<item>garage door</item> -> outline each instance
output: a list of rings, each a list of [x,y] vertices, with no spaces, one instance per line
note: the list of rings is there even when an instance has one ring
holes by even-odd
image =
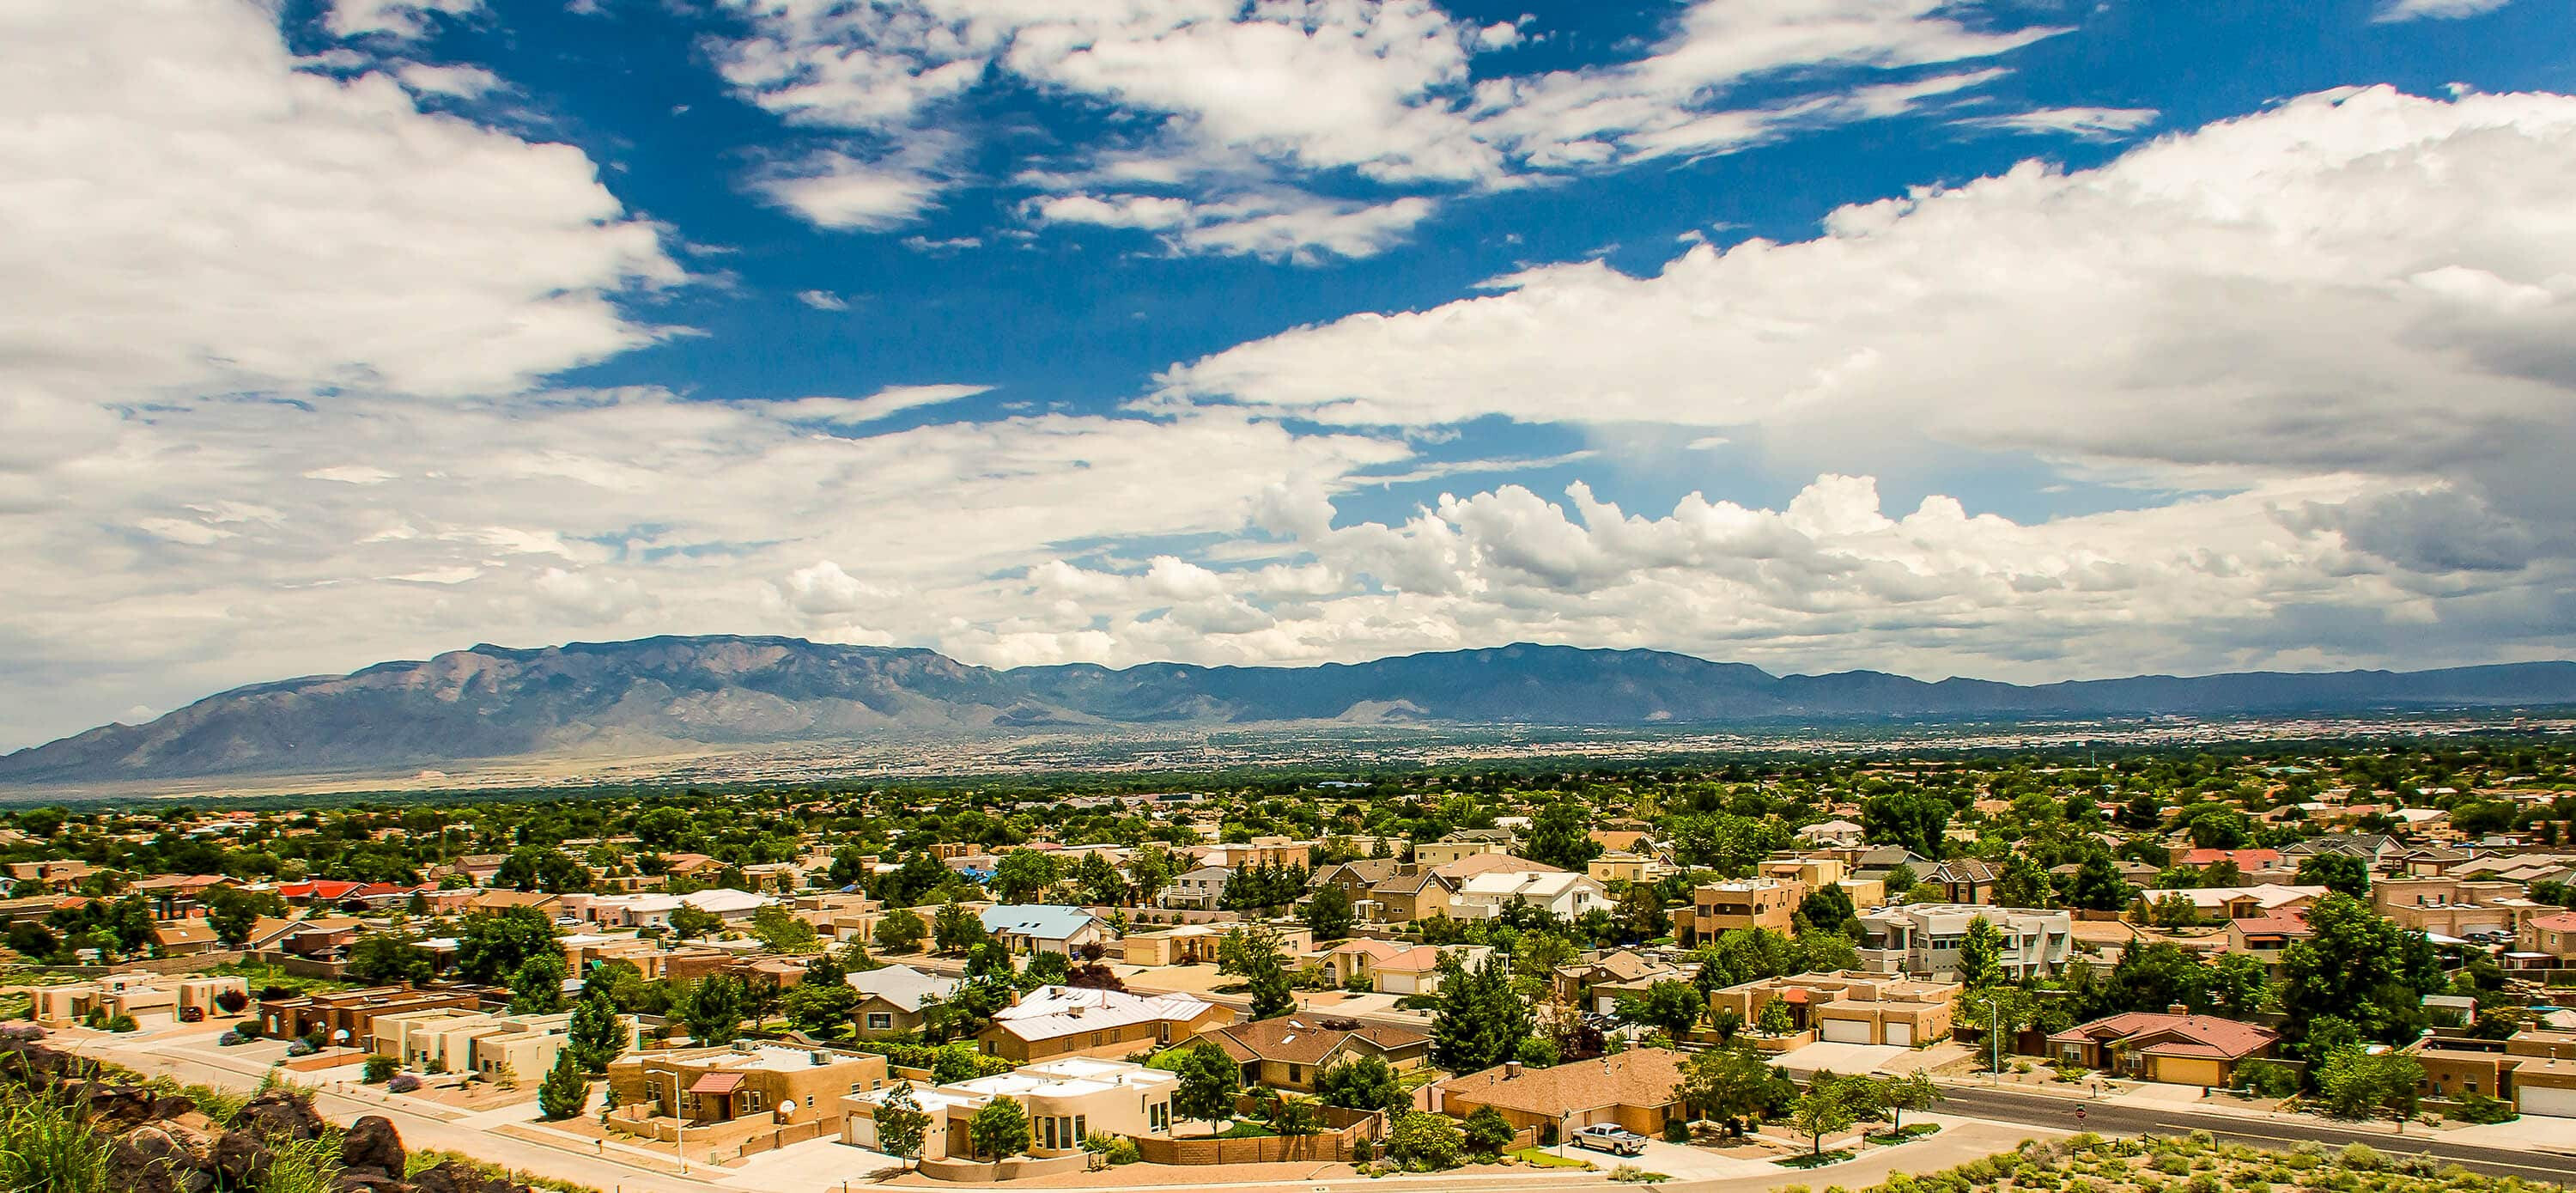
[[[2519,1107],[2524,1114],[2538,1116],[2576,1118],[2576,1088],[2561,1088],[2526,1086],[2517,1086]]]
[[[1912,1024],[1897,1022],[1886,1025],[1885,1043],[1889,1045],[1911,1047],[1914,1043]]]
[[[1822,1025],[1821,1034],[1823,1041],[1835,1043],[1870,1044],[1871,1029],[1869,1022],[1854,1020],[1825,1020]]]

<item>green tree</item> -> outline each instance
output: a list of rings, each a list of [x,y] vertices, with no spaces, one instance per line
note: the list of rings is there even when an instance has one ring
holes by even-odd
[[[571,1049],[559,1049],[557,1060],[540,1083],[537,1100],[542,1117],[548,1120],[563,1120],[579,1116],[586,1107],[589,1097],[587,1077]]]
[[[2001,906],[2023,908],[2050,908],[2055,902],[2047,871],[2037,860],[2022,852],[2016,852],[2006,860],[1997,878],[1993,891],[1994,901]]]
[[[523,891],[544,891],[550,893],[588,891],[593,880],[591,872],[559,849],[539,846],[524,846],[510,853],[494,876],[493,885]]]
[[[925,925],[917,914],[908,908],[897,907],[885,913],[875,926],[872,936],[878,951],[892,955],[908,954],[917,951],[926,931]]]
[[[672,910],[668,922],[672,933],[683,941],[716,935],[724,930],[724,921],[717,915],[690,904],[683,904]]]
[[[2145,942],[2133,940],[2125,943],[2093,1010],[2106,1014],[2137,1011],[2160,1012],[2173,1005],[2183,1005],[2194,1014],[2206,1012],[2214,1002],[2209,982],[2213,973],[2196,953],[2170,941]]]
[[[1718,1047],[1686,1056],[1672,1097],[1697,1116],[1718,1120],[1729,1135],[1741,1135],[1747,1125],[1794,1095],[1794,1083],[1758,1053],[1748,1048]]]
[[[1705,1014],[1708,1004],[1706,999],[1692,983],[1678,980],[1661,980],[1649,984],[1644,990],[1633,996],[1623,996],[1617,1003],[1616,1016],[1623,1023],[1645,1025],[1659,1030],[1676,1042],[1682,1041]]]
[[[2413,1116],[2425,1074],[2417,1059],[2397,1052],[2371,1053],[2353,1044],[2332,1048],[2318,1064],[2313,1077],[2320,1101],[2335,1115],[2347,1118],[2362,1118],[2382,1109],[2394,1110],[2402,1117]]]
[[[750,992],[741,978],[719,972],[702,979],[691,987],[675,1002],[673,1010],[686,1027],[693,1042],[702,1046],[730,1044],[740,1033],[742,1022],[751,1012]]]
[[[555,944],[555,927],[549,918],[534,908],[513,906],[494,912],[479,912],[464,916],[456,932],[459,977],[468,982],[491,984],[502,983],[533,955],[559,952]]]
[[[2196,848],[2233,850],[2246,847],[2252,840],[2251,822],[2241,810],[2220,803],[2205,801],[2185,807],[2176,817],[2176,827],[2187,832],[2192,843]]]
[[[1236,959],[1237,972],[1246,978],[1251,1002],[1249,1015],[1255,1021],[1280,1017],[1297,1011],[1297,1004],[1276,937],[1265,929],[1237,930],[1242,939]]]
[[[1115,865],[1099,852],[1085,852],[1070,877],[1089,903],[1103,905],[1123,905],[1127,900],[1129,889],[1127,881]]]
[[[1876,1101],[1889,1112],[1891,1129],[1902,1129],[1901,1116],[1908,1111],[1927,1112],[1943,1100],[1942,1088],[1923,1071],[1917,1070],[1903,1076],[1878,1079]]]
[[[1240,1068],[1226,1052],[1211,1041],[1201,1040],[1190,1047],[1181,1061],[1171,1102],[1173,1112],[1184,1118],[1208,1122],[1213,1133],[1216,1123],[1232,1114],[1240,1077]]]
[[[1756,1015],[1755,1024],[1757,1030],[1768,1036],[1778,1036],[1787,1034],[1795,1030],[1794,1015],[1785,1001],[1775,999],[1765,1003]]]
[[[877,1151],[895,1157],[909,1165],[921,1156],[930,1122],[929,1116],[923,1112],[911,1082],[906,1080],[900,1082],[870,1111],[875,1127]]]
[[[1531,1005],[1518,995],[1499,956],[1489,955],[1471,971],[1454,954],[1443,957],[1439,969],[1441,977],[1431,1029],[1434,1062],[1458,1075],[1477,1072],[1518,1057],[1523,1045],[1533,1034]]]
[[[1952,808],[1948,799],[1930,793],[1906,791],[1870,796],[1862,804],[1862,822],[1866,839],[1876,843],[1900,845],[1923,857],[1936,858],[1942,856],[1945,833]]]
[[[252,934],[261,917],[283,917],[287,910],[282,899],[271,891],[249,891],[227,886],[215,886],[199,898],[207,909],[208,927],[226,948],[240,948]]]
[[[2121,911],[2130,906],[2137,898],[2137,889],[2123,879],[2110,858],[2096,853],[2080,863],[2068,886],[2066,901],[2070,907],[2096,911]]]
[[[1582,805],[1571,797],[1561,797],[1542,806],[1534,817],[1527,837],[1521,842],[1520,855],[1531,860],[1573,871],[1582,871],[1587,863],[1602,852],[1602,846],[1591,838],[1590,814]]]
[[[1859,1119],[1859,1114],[1842,1082],[1829,1072],[1819,1072],[1811,1083],[1810,1088],[1793,1101],[1788,1122],[1794,1130],[1811,1138],[1811,1154],[1822,1155],[1822,1137],[1850,1129]]]
[[[1264,1125],[1277,1136],[1296,1136],[1317,1134],[1322,1130],[1323,1122],[1310,1100],[1293,1096],[1280,1092],[1274,1092],[1264,1106]]]
[[[1958,952],[1957,969],[1959,980],[1969,988],[1980,988],[1996,984],[2005,980],[2000,961],[2005,942],[2001,933],[1986,917],[1979,915],[1971,919],[1961,940]]]
[[[2272,993],[2271,979],[2264,963],[2251,955],[2232,952],[2219,956],[2208,974],[2209,996],[2232,1017],[2245,1019],[2262,1010]]]
[[[978,916],[964,906],[952,896],[937,912],[935,918],[935,942],[939,951],[945,953],[964,953],[985,940],[987,935]]]
[[[2328,1017],[2350,1023],[2365,1039],[2398,1044],[2412,1037],[2422,1020],[2421,998],[2448,986],[2438,956],[2422,933],[2406,931],[2350,896],[2329,892],[2308,910],[2309,937],[2285,948],[2280,1004],[2286,1016],[2285,1033],[2297,1037]]]
[[[353,943],[344,966],[344,975],[352,980],[372,985],[415,984],[428,981],[435,970],[432,954],[405,935],[379,932],[362,936]]]
[[[1806,894],[1797,909],[1797,914],[1805,919],[1808,930],[1832,934],[1851,935],[1858,932],[1857,911],[1848,891],[1840,885],[1828,884]]]
[[[1023,849],[1004,854],[998,863],[991,883],[1001,902],[1016,904],[1032,902],[1058,879],[1057,864],[1052,854],[1035,850]]]
[[[786,954],[803,954],[818,951],[822,946],[814,926],[778,903],[757,908],[750,922],[749,933],[771,951]]]
[[[1337,885],[1326,883],[1315,890],[1305,905],[1303,920],[1316,942],[1342,939],[1348,936],[1354,921],[1354,911],[1347,893]]]
[[[2367,900],[2371,882],[2369,867],[2361,858],[2347,854],[2313,854],[2301,859],[2298,865],[2296,878],[2300,884],[2324,886],[2331,890],[2358,900]]]
[[[508,1009],[513,1015],[550,1015],[561,1011],[566,971],[561,955],[552,951],[531,955],[512,973],[509,984],[512,994]]]
[[[850,1031],[859,998],[858,991],[841,981],[824,982],[805,980],[787,990],[782,998],[782,1010],[791,1025],[807,1034],[828,1039],[841,1037]]]
[[[1391,1066],[1379,1055],[1364,1055],[1331,1063],[1315,1074],[1318,1099],[1327,1105],[1362,1111],[1395,1111],[1410,1105],[1411,1099]]]
[[[586,982],[584,994],[576,1003],[567,1030],[566,1052],[575,1055],[584,1071],[602,1075],[609,1064],[625,1051],[628,1035],[625,1024],[617,1013],[606,988],[594,994]]]
[[[1026,1151],[1032,1141],[1030,1126],[1024,1111],[1014,1099],[999,1095],[974,1114],[969,1122],[969,1138],[976,1155],[998,1158],[1013,1156]]]

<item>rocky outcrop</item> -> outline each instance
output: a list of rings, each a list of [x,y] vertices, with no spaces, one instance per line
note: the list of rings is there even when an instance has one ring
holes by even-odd
[[[119,1193],[209,1193],[261,1187],[280,1148],[329,1139],[335,1131],[302,1093],[279,1089],[254,1096],[224,1123],[215,1122],[190,1098],[157,1092],[126,1074],[107,1072],[88,1059],[31,1041],[0,1042],[0,1083],[44,1091],[109,1138],[108,1187]],[[338,1193],[535,1193],[530,1187],[451,1160],[408,1174],[410,1159],[392,1122],[381,1116],[366,1116],[339,1136]]]

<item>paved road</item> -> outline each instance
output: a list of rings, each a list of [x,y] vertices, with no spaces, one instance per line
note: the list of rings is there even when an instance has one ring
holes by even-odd
[[[608,1160],[537,1144],[427,1115],[403,1106],[319,1091],[314,1106],[327,1117],[346,1125],[365,1115],[384,1115],[396,1125],[406,1149],[426,1148],[451,1151],[523,1171],[591,1186],[605,1193],[730,1193],[723,1187],[695,1177],[649,1173]],[[147,1074],[167,1074],[181,1081],[242,1090],[256,1085],[265,1068],[214,1062],[194,1056],[154,1050],[93,1047],[82,1050]]]
[[[1946,1114],[2071,1131],[2082,1130],[2121,1135],[2175,1135],[2203,1129],[2219,1139],[2279,1149],[2309,1140],[2336,1148],[2356,1141],[2388,1154],[2428,1154],[2489,1175],[2505,1175],[2560,1184],[2576,1182],[2576,1157],[2448,1142],[2436,1136],[2398,1135],[2242,1114],[2163,1106],[2075,1100],[2049,1095],[1947,1085],[1939,1111]]]

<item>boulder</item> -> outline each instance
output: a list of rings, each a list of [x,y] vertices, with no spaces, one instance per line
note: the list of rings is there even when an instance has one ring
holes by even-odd
[[[247,1129],[236,1129],[225,1133],[219,1138],[213,1152],[214,1166],[228,1188],[254,1188],[263,1184],[272,1159],[268,1146],[257,1132]]]
[[[527,1187],[505,1179],[486,1175],[450,1159],[412,1176],[411,1184],[420,1193],[529,1193]]]
[[[106,1163],[107,1187],[121,1193],[210,1193],[216,1187],[212,1141],[192,1131],[146,1125],[121,1136],[111,1143]]]
[[[234,1118],[237,1127],[268,1137],[301,1141],[321,1138],[326,1132],[326,1123],[314,1109],[306,1096],[286,1090],[275,1090],[252,1097]]]
[[[344,1136],[340,1157],[344,1169],[356,1176],[378,1175],[398,1181],[404,1176],[406,1154],[394,1125],[386,1117],[370,1115],[360,1118]]]

